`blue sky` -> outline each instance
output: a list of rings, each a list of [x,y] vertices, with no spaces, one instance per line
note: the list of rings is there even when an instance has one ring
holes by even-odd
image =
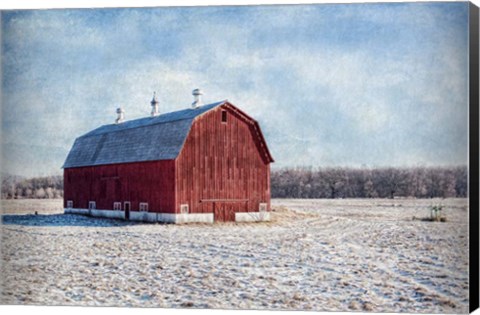
[[[2,171],[26,176],[61,174],[61,166],[75,138],[101,125],[115,122],[117,106],[125,109],[127,120],[149,115],[152,93],[156,90],[162,113],[187,108],[192,102],[191,91],[198,86],[205,91],[204,102],[228,99],[259,121],[275,161],[273,167],[296,166],[370,166],[467,165],[468,139],[468,3],[455,3],[345,4],[171,8],[35,10],[2,12]]]

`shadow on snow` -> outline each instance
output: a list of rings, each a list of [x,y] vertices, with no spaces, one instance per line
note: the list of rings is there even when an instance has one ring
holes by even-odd
[[[97,227],[111,227],[135,225],[142,224],[147,224],[144,222],[135,222],[116,219],[102,218],[70,214],[57,214],[35,215],[30,214],[26,215],[2,215],[2,224],[7,225],[39,226],[74,226]]]

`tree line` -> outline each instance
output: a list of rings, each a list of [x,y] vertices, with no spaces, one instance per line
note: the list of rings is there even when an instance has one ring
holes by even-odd
[[[386,198],[405,197],[428,198],[467,197],[468,191],[468,170],[466,166],[452,167],[374,168],[344,168],[340,167],[330,168],[285,168],[271,171],[271,192],[272,198]],[[18,176],[7,175],[2,177],[1,198],[6,199],[38,198],[43,199],[63,197],[63,175],[55,176],[39,177],[26,179]]]
[[[4,199],[16,199],[31,198],[42,199],[63,198],[63,175],[55,176],[39,177],[26,179],[21,177],[10,175],[2,175],[1,198]]]
[[[271,192],[272,198],[387,198],[404,197],[427,198],[467,197],[468,191],[468,170],[466,166],[459,166],[455,167],[423,167],[401,168],[388,167],[382,168],[344,168],[340,167],[324,168],[285,168],[271,171]]]

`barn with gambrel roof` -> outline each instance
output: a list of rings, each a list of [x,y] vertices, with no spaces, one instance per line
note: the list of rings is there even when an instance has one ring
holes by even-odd
[[[152,100],[152,116],[123,122],[123,110],[118,110],[119,117],[116,123],[102,126],[77,138],[64,163],[64,212],[134,220],[178,223],[193,222],[237,221],[253,221],[270,220],[270,164],[273,160],[257,121],[226,100],[206,105],[201,105],[199,89],[193,91],[197,99],[190,108],[159,115],[156,97]]]

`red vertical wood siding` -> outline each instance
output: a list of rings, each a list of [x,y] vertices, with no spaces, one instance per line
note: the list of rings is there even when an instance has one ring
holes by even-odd
[[[241,118],[241,116],[227,106],[221,106],[196,118],[182,150],[176,161],[177,202],[176,209],[178,213],[181,204],[188,204],[190,213],[214,213],[212,202],[200,202],[206,199],[248,199],[248,202],[228,202],[223,205],[216,202],[216,207],[228,208],[227,220],[231,220],[231,211],[238,212],[247,212],[258,211],[260,203],[267,203],[267,209],[270,210],[270,165],[259,149],[263,145],[254,128],[253,123]],[[227,110],[227,123],[222,122],[222,110]]]
[[[125,201],[131,201],[131,211],[139,211],[139,202],[148,202],[150,212],[175,213],[175,160],[145,162],[70,168],[64,170],[64,207],[67,200],[72,200],[74,208],[88,208],[89,201],[96,201],[96,209],[113,209],[113,202],[122,202],[122,210]]]

